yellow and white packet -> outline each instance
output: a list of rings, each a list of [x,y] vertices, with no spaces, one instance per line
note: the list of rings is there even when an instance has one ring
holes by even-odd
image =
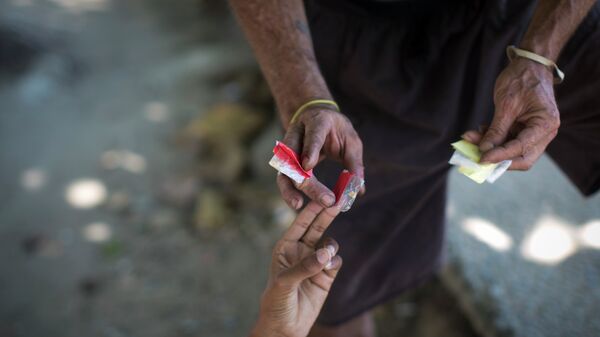
[[[461,140],[451,144],[455,151],[449,161],[449,164],[457,166],[460,173],[480,184],[486,181],[490,183],[494,183],[510,166],[512,162],[511,160],[506,160],[499,163],[491,164],[479,164],[481,153],[477,146],[464,140]]]

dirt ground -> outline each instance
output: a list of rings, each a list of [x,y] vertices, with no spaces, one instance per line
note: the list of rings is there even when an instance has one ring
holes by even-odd
[[[219,1],[13,0],[0,4],[0,249],[0,336],[12,337],[23,336],[244,336],[256,317],[259,296],[264,284],[271,246],[293,215],[279,199],[273,184],[274,174],[266,164],[273,141],[280,136],[270,97],[249,52],[225,7]],[[377,320],[381,336],[476,336],[451,295],[435,280],[377,310]]]

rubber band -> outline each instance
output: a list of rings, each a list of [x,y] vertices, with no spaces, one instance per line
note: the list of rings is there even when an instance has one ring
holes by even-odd
[[[516,57],[520,57],[528,59],[545,66],[550,69],[553,73],[554,77],[554,84],[558,84],[562,82],[565,76],[563,72],[559,68],[555,62],[551,60],[532,52],[518,48],[513,45],[508,46],[506,52],[509,59],[511,61]]]
[[[324,104],[325,105],[332,105],[339,113],[340,109],[338,105],[335,101],[331,100],[323,99],[316,99],[308,102],[299,107],[293,115],[290,121],[290,124],[293,124],[297,119],[300,114],[301,113],[308,108],[314,105]]]

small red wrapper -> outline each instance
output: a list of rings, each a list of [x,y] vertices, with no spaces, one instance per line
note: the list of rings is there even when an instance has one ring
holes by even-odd
[[[306,179],[310,178],[313,174],[312,170],[307,171],[303,169],[299,160],[298,156],[295,151],[290,148],[282,142],[277,141],[275,146],[273,149],[274,156],[269,163],[273,167],[298,183],[302,183]]]
[[[312,170],[307,171],[302,168],[298,155],[290,148],[281,142],[277,141],[273,151],[274,155],[269,162],[271,166],[294,181],[299,184],[313,175]],[[360,190],[364,184],[364,180],[360,177],[352,173],[347,170],[343,170],[339,177],[337,182],[333,190],[336,198],[336,203],[340,205],[340,210],[344,212],[349,210]]]
[[[355,174],[352,173],[347,170],[343,170],[339,176],[333,191],[335,195],[336,199],[336,203],[340,203],[342,212],[348,211],[350,209],[360,190],[364,184],[364,180]]]

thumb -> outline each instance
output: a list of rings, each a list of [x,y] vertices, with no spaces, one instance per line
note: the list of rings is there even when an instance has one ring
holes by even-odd
[[[305,127],[305,131],[303,144],[302,159],[302,165],[305,170],[310,170],[314,168],[318,163],[321,150],[323,148],[327,135],[327,129],[323,125],[319,124],[312,123],[308,123]]]
[[[356,140],[350,141],[345,144],[346,150],[343,158],[342,159],[345,168],[351,172],[357,175],[364,179],[363,149],[363,146],[361,140],[357,138]]]
[[[479,144],[479,148],[482,152],[486,152],[504,143],[509,133],[509,131],[515,119],[509,114],[504,111],[500,110],[496,110],[491,124],[481,139]]]
[[[324,269],[332,257],[328,249],[324,248],[320,248],[314,253],[280,274],[281,281],[290,285],[296,285],[304,280],[316,275]]]

